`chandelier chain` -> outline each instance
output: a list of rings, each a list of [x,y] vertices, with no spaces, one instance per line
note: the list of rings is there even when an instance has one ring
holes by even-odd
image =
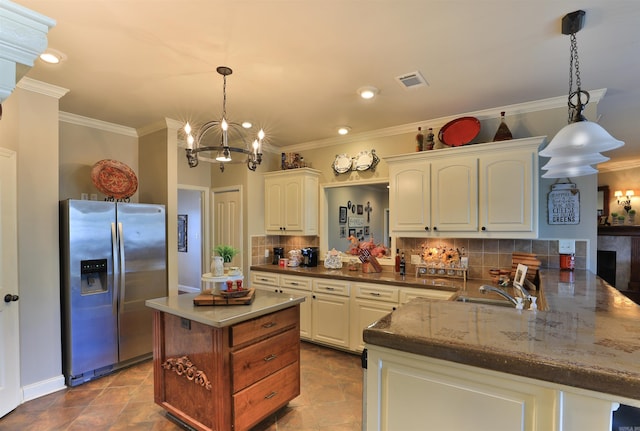
[[[226,120],[226,75],[223,75],[223,107],[222,118]]]
[[[569,73],[569,89],[568,112],[568,122],[571,122],[575,105],[572,104],[571,99],[573,94],[573,89],[574,67],[575,65],[575,71],[576,85],[577,89],[576,92],[579,99],[581,90],[581,80],[580,76],[578,52],[577,43],[576,33],[570,33],[570,50]]]

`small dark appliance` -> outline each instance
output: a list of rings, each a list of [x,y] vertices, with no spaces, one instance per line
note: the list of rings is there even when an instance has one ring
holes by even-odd
[[[318,263],[318,247],[308,247],[302,249],[302,265],[300,266],[307,267],[317,267]]]
[[[272,264],[276,265],[280,264],[279,263],[280,258],[285,258],[284,252],[284,248],[282,247],[274,247],[273,250],[273,259]]]

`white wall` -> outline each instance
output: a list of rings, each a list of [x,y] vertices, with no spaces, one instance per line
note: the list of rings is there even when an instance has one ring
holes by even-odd
[[[181,288],[200,289],[201,285],[201,274],[209,271],[209,268],[203,268],[201,254],[203,250],[203,239],[201,235],[201,209],[203,208],[202,195],[202,191],[198,190],[192,190],[180,189],[178,192],[178,215],[187,214],[187,252],[178,252],[178,286]]]

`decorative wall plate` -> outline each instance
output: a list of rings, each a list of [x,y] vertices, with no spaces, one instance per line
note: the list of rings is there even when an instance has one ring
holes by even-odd
[[[136,192],[138,185],[138,181],[136,176],[132,169],[125,164],[115,160],[105,159],[97,162],[93,167],[91,173],[91,179],[97,189],[108,197],[115,199],[126,199],[132,196]]]
[[[444,125],[440,130],[438,136],[439,140],[444,144],[450,146],[462,146],[470,143],[478,134],[481,128],[480,121],[474,117],[460,117],[462,118],[455,119]]]
[[[362,151],[357,154],[354,160],[355,169],[358,171],[362,171],[366,170],[370,168],[372,164],[374,159],[372,153],[369,151]]]
[[[337,155],[332,167],[337,176],[339,174],[345,173],[351,170],[352,164],[352,160],[345,154]]]

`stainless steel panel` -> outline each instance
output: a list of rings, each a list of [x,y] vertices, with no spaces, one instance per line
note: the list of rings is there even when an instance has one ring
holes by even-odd
[[[149,204],[133,204],[117,203],[117,219],[118,229],[121,233],[119,240],[119,247],[122,255],[120,263],[122,272],[119,301],[119,360],[124,361],[152,353],[152,310],[145,306],[145,300],[167,296],[166,251],[166,219],[164,206]]]
[[[117,336],[117,319],[113,305],[114,298],[113,283],[114,259],[113,261],[110,222],[115,219],[115,204],[107,202],[66,200],[60,203],[61,227],[60,243],[61,247],[62,281],[62,294],[64,322],[64,364],[66,377],[77,376],[89,371],[116,363],[118,359]],[[81,261],[89,259],[107,259],[107,274],[97,282],[108,284],[102,289],[93,289],[90,293],[82,294]]]

